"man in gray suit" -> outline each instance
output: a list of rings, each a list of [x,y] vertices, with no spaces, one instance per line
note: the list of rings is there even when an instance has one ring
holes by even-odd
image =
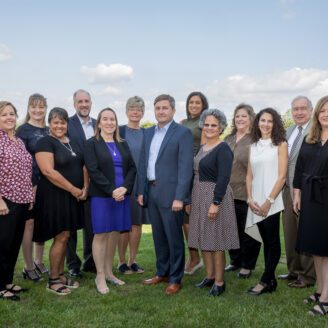
[[[305,137],[309,130],[309,125],[313,107],[311,102],[306,96],[298,96],[291,102],[291,113],[295,124],[287,129],[288,147],[289,156],[287,177],[286,181],[286,185],[283,192],[283,197],[285,209],[283,215],[283,220],[285,243],[288,270],[288,274],[279,276],[280,279],[290,280],[288,286],[298,288],[302,288],[314,285],[315,281],[315,274],[313,261],[313,257],[302,254],[298,254],[295,250],[299,218],[293,211],[292,203],[293,181],[296,163],[300,148]]]
[[[179,292],[184,271],[184,245],[182,228],[183,220],[183,206],[189,198],[193,169],[193,140],[190,130],[176,123],[173,119],[175,112],[175,99],[169,95],[160,95],[154,100],[155,115],[158,125],[145,130],[143,146],[139,163],[138,178],[138,201],[141,206],[145,205],[147,194],[148,202],[149,217],[151,223],[156,256],[156,265],[157,271],[155,276],[144,281],[144,285],[155,285],[162,282],[170,282],[165,291],[169,295]]]

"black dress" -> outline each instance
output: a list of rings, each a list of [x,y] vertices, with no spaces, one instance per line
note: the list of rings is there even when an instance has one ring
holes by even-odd
[[[41,173],[41,177],[38,186],[36,195],[35,214],[34,233],[33,240],[37,242],[42,242],[51,239],[63,231],[74,231],[82,228],[83,224],[82,209],[82,203],[77,201],[70,193],[54,185]],[[74,154],[69,149],[69,144],[63,144],[58,140],[50,136],[47,136],[39,140],[36,147],[36,153],[41,152],[46,152],[53,153],[54,157],[54,167],[59,173],[76,187],[83,188],[83,164],[84,166],[83,156],[78,147],[74,142],[69,142]]]
[[[328,255],[328,141],[322,147],[321,143],[311,144],[303,142],[296,165],[294,180],[293,184],[294,188],[301,189],[301,207],[296,250],[301,253],[327,257]]]

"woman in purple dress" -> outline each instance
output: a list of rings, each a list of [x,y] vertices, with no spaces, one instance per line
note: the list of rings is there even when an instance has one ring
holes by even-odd
[[[129,195],[132,191],[136,172],[136,168],[128,144],[120,138],[116,114],[111,108],[105,108],[98,114],[95,137],[88,140],[85,147],[85,163],[89,173],[90,179],[89,195],[91,196],[91,213],[94,236],[92,248],[97,271],[97,276],[95,281],[98,292],[106,295],[109,291],[106,280],[115,285],[124,285],[124,282],[115,277],[112,271],[112,264],[120,232],[130,231],[131,227],[131,212]]]

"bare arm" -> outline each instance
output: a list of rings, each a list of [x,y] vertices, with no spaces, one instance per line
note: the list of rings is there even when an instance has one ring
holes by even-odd
[[[47,152],[39,152],[35,154],[36,160],[39,168],[44,176],[52,183],[56,186],[69,192],[76,198],[80,197],[82,194],[82,190],[76,187],[61,175],[58,171],[54,169],[54,158],[53,153]]]
[[[253,174],[250,161],[250,149],[249,151],[249,157],[247,170],[246,179],[246,184],[247,202],[248,204],[253,213],[259,215],[260,211],[260,207],[258,203],[253,198],[252,192],[252,188]]]

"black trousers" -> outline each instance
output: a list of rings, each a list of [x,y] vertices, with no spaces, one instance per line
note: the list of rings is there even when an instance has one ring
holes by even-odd
[[[237,220],[238,232],[240,243],[240,249],[229,250],[230,264],[235,266],[241,268],[252,270],[255,268],[257,260],[261,247],[261,243],[254,239],[245,232],[245,228],[247,216],[248,206],[246,202],[241,200],[234,200],[236,216]]]
[[[25,225],[25,223],[27,216],[28,204],[20,204],[14,203],[6,199],[4,199],[10,212],[6,215],[1,215],[0,218],[0,290],[4,290],[6,285],[12,283],[13,279],[14,271],[23,237]]]
[[[257,224],[259,229],[260,234],[263,241],[264,249],[265,270],[260,280],[266,284],[270,284],[272,280],[275,280],[275,271],[280,259],[281,254],[280,235],[280,212],[275,214],[268,217],[262,221]]]
[[[92,229],[91,214],[90,202],[89,199],[84,202],[83,212],[84,216],[83,242],[83,267],[82,269],[87,271],[95,269],[94,261],[92,255],[93,227]],[[77,232],[71,232],[69,240],[67,245],[66,256],[66,262],[68,269],[76,269],[80,270],[81,266],[81,260],[77,253]]]

